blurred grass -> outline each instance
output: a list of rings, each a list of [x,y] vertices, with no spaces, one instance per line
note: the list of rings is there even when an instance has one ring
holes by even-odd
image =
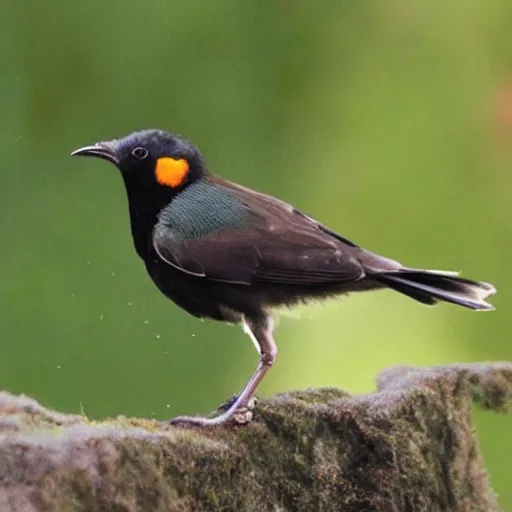
[[[0,327],[0,388],[29,394],[51,407],[72,412],[83,410],[93,418],[116,414],[168,416],[209,410],[241,387],[256,363],[254,349],[239,329],[193,319],[170,304],[154,288],[132,249],[124,193],[115,170],[96,162],[71,160],[68,153],[78,146],[118,136],[140,127],[160,127],[184,134],[200,146],[212,170],[248,186],[280,196],[367,248],[419,267],[463,270],[465,274],[497,284],[496,313],[481,316],[448,306],[430,310],[389,292],[360,296],[305,311],[300,318],[284,318],[277,334],[280,352],[277,364],[262,386],[261,394],[308,386],[337,385],[356,393],[370,391],[377,371],[395,364],[427,365],[465,361],[512,359],[510,340],[511,233],[512,49],[512,4],[500,0],[416,1],[238,3],[231,0],[197,3],[63,1],[22,3],[6,0],[0,22],[0,91],[3,101],[0,147],[3,156],[0,210],[0,306],[5,315]],[[512,454],[508,436],[511,419],[477,414],[477,424],[491,478],[505,510],[512,509],[512,491],[508,483]]]

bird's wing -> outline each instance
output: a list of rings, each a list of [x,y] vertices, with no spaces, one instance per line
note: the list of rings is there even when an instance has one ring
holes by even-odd
[[[364,271],[356,256],[357,247],[285,203],[227,182],[222,181],[217,185],[235,193],[236,197],[246,208],[247,221],[241,226],[222,227],[207,235],[185,239],[176,231],[161,223],[156,226],[153,236],[153,245],[160,258],[183,272],[208,279],[248,285],[258,282],[291,285],[311,286],[355,281],[364,277]]]

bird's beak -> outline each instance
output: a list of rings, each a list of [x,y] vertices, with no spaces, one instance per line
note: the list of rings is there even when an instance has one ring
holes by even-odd
[[[111,143],[105,142],[100,142],[93,145],[83,147],[76,150],[71,153],[71,156],[91,156],[101,158],[106,160],[112,163],[117,166],[119,166],[119,159],[115,150]]]

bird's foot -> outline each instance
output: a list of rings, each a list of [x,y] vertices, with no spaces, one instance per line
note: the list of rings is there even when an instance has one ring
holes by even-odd
[[[217,411],[223,411],[220,415],[212,417],[188,416],[179,416],[169,420],[169,424],[177,426],[192,427],[210,427],[225,424],[244,425],[250,422],[253,417],[253,410],[256,404],[256,400],[253,396],[246,406],[236,407],[236,402],[239,397],[235,395],[220,405]]]
[[[253,414],[255,407],[257,404],[257,399],[254,395],[253,397],[251,397],[246,405],[239,407],[234,411],[234,415],[232,417],[232,422],[237,424],[242,425],[249,423],[253,418]],[[219,404],[218,410],[223,411],[229,411],[231,407],[233,407],[238,399],[238,395],[234,395],[234,396],[228,399],[220,405]]]

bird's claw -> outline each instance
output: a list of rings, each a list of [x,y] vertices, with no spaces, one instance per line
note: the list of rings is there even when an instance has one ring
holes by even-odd
[[[254,414],[254,409],[257,404],[257,399],[253,396],[246,405],[239,408],[235,411],[231,419],[232,422],[236,424],[243,425],[248,424],[253,418]],[[236,395],[228,400],[218,408],[221,410],[227,411],[235,403],[238,396]]]
[[[231,412],[231,409],[239,396],[235,395],[223,403],[218,407],[218,411],[223,411],[220,415],[211,417],[189,416],[179,416],[169,420],[169,424],[174,426],[193,427],[207,427],[220,425],[229,423],[239,425],[244,425],[250,422],[253,418],[253,411],[257,401],[255,397],[251,398],[246,406],[243,406]]]

